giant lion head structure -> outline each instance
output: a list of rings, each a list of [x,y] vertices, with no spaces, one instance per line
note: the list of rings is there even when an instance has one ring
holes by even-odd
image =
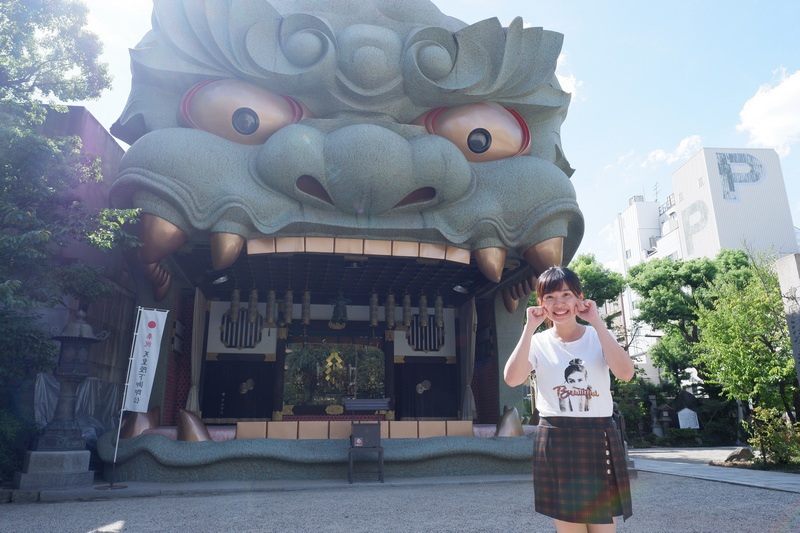
[[[116,205],[140,207],[143,212],[140,259],[159,299],[169,291],[171,275],[160,263],[190,239],[209,243],[214,271],[233,265],[247,242],[247,251],[310,252],[299,243],[339,239],[360,243],[361,255],[386,253],[386,243],[412,243],[437,251],[437,259],[473,262],[489,283],[499,284],[509,310],[530,291],[536,274],[548,266],[569,261],[583,236],[583,222],[569,177],[573,173],[561,149],[560,127],[566,116],[570,96],[561,89],[554,73],[563,36],[516,20],[506,28],[493,18],[469,26],[444,14],[425,0],[155,0],[151,30],[131,52],[133,78],[129,101],[111,133],[130,144],[111,196]]]

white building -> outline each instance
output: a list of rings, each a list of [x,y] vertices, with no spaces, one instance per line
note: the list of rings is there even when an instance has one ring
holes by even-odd
[[[722,149],[704,148],[671,175],[673,191],[664,203],[649,202],[639,195],[630,199],[628,208],[615,218],[618,255],[623,275],[633,266],[652,259],[669,257],[685,260],[703,257],[714,258],[721,249],[748,249],[754,252],[765,251],[784,255],[798,252],[798,245],[778,154],[773,149]],[[633,339],[630,351],[638,366],[646,370],[649,378],[654,379],[658,375],[648,360],[647,350],[658,338],[657,333],[641,331]],[[638,295],[627,288],[622,297],[623,323],[632,337]]]

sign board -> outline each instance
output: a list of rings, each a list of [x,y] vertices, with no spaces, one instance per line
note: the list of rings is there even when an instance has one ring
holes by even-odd
[[[680,428],[690,428],[699,429],[699,422],[698,418],[697,413],[687,408],[678,411],[678,416],[679,424]]]

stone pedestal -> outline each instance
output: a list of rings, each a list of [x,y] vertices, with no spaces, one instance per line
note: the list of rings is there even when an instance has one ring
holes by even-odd
[[[23,471],[15,473],[14,486],[16,490],[33,491],[46,489],[52,490],[87,487],[92,485],[94,477],[94,472],[89,470],[90,451],[86,450],[78,451],[27,451],[24,461]]]

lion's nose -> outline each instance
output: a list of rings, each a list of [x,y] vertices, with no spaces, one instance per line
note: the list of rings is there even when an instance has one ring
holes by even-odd
[[[386,128],[373,124],[350,125],[325,133],[301,124],[285,128],[268,140],[259,156],[258,167],[267,184],[308,205],[332,208],[344,213],[358,215],[379,215],[394,211],[399,212],[419,211],[462,196],[471,185],[472,175],[469,166],[455,145],[440,137],[424,135],[408,139]]]

